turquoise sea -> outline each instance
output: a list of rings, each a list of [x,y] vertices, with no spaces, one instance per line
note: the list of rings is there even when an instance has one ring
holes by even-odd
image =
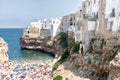
[[[13,29],[9,28],[11,29],[0,29],[0,37],[1,37],[8,43],[9,51],[8,52],[9,58],[11,61],[14,60],[18,61],[25,60],[29,61],[30,60],[44,60],[42,61],[46,60],[50,60],[54,58],[50,55],[44,52],[39,51],[27,50],[21,50],[20,47],[19,43],[19,39],[23,32],[23,29],[19,28],[17,29]]]

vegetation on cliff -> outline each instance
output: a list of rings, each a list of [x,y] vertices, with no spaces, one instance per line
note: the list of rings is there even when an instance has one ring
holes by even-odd
[[[70,56],[71,53],[75,53],[79,51],[80,42],[79,44],[79,42],[75,42],[75,41],[76,40],[72,39],[69,41],[66,33],[62,32],[55,37],[59,37],[56,39],[60,40],[60,44],[64,49],[62,52],[64,53],[62,54],[60,59],[55,63],[53,67],[53,71],[57,69],[59,65],[66,61]],[[62,44],[65,43],[64,45]]]
[[[56,41],[59,41],[59,44],[64,48],[66,48],[68,46],[68,42],[67,41],[68,37],[66,33],[62,32],[60,33],[54,38],[58,40]]]
[[[117,44],[116,46],[117,41],[115,39],[105,40],[102,38],[93,38],[90,40],[89,47],[87,53],[89,53],[94,56],[94,58],[89,60],[88,64],[90,65],[93,63],[90,61],[95,60],[97,61],[95,62],[99,62],[99,65],[96,66],[95,71],[92,72],[92,76],[97,76],[99,80],[106,80],[106,78],[107,78],[109,74],[108,75],[109,69],[108,65],[111,60],[113,60],[120,49],[120,45]],[[111,44],[113,45],[110,45]]]
[[[59,76],[57,76],[52,80],[62,80],[62,76],[58,75]]]
[[[53,71],[56,72],[58,70],[56,70],[59,66],[60,64],[65,63],[63,64],[65,68],[65,69],[69,70],[76,74],[79,73],[77,74],[81,77],[90,78],[92,80],[107,80],[110,71],[109,70],[109,65],[110,61],[114,60],[112,59],[119,60],[119,57],[115,57],[118,52],[119,50],[120,52],[120,44],[118,39],[114,38],[106,39],[99,37],[95,37],[91,39],[89,43],[88,50],[84,53],[83,47],[82,46],[84,45],[78,42],[74,42],[76,41],[73,39],[68,39],[68,38],[66,39],[67,41],[68,46],[65,48],[64,49],[62,55],[61,53],[61,58],[55,63],[53,67]],[[81,54],[79,54],[79,51],[80,51]],[[65,66],[65,65],[69,65],[70,66]],[[77,52],[78,54],[76,54]],[[55,69],[56,71],[54,71]],[[59,75],[58,73],[57,75]]]

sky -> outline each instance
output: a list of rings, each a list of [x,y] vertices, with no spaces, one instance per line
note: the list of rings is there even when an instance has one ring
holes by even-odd
[[[0,0],[0,28],[27,28],[28,26],[31,22],[40,20],[46,18],[59,18],[67,14],[80,8],[81,4],[81,0]]]

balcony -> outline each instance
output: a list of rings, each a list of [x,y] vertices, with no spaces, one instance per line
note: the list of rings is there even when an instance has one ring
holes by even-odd
[[[83,14],[83,18],[86,19],[88,19],[88,15],[87,14]]]
[[[91,14],[88,19],[92,21],[96,21],[97,18],[98,20],[98,13],[96,14]]]
[[[113,11],[111,14],[110,12],[110,17],[115,17],[115,13]]]
[[[111,31],[112,31],[112,26],[107,26],[106,30]]]
[[[113,7],[111,14],[110,12],[110,17],[115,17],[115,9]]]
[[[83,17],[84,19],[88,19],[92,21],[96,21],[97,18],[98,20],[98,13],[96,14],[84,14]]]

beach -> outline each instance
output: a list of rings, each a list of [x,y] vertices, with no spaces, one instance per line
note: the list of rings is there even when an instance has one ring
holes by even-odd
[[[32,62],[28,61],[30,62],[20,61],[22,62],[10,61],[1,62],[0,67],[0,80],[52,80],[52,74],[51,76],[52,70],[52,64],[51,66],[52,60],[47,60],[49,61]]]

